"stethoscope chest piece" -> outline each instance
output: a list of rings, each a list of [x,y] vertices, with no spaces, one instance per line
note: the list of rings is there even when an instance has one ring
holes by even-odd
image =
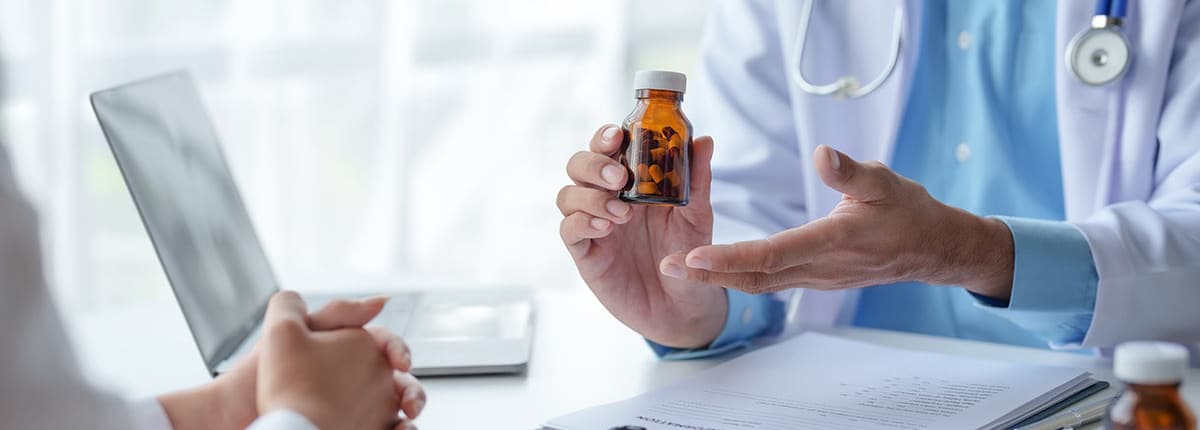
[[[1089,28],[1076,35],[1071,41],[1066,52],[1066,63],[1072,73],[1081,81],[1086,84],[1096,86],[1104,85],[1114,81],[1121,77],[1128,67],[1130,60],[1130,48],[1128,40],[1118,28],[1113,27]]]
[[[1128,39],[1122,30],[1122,24],[1128,8],[1128,0],[1097,0],[1094,14],[1091,20],[1089,28],[1077,34],[1070,42],[1067,48],[1065,62],[1070,71],[1084,84],[1095,86],[1106,85],[1119,79],[1126,71],[1131,61],[1131,47]]]

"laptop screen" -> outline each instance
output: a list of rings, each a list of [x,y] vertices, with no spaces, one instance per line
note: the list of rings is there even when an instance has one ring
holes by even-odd
[[[224,158],[219,140],[190,75],[180,72],[133,83],[92,94],[92,104],[195,340],[210,370],[232,351],[255,324],[270,295],[277,290],[276,280]]]

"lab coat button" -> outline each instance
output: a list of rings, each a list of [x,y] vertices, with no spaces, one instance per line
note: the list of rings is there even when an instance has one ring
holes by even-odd
[[[967,143],[964,142],[959,144],[955,148],[955,155],[956,159],[960,162],[965,162],[969,160],[971,156],[971,149]]]
[[[959,33],[957,41],[958,47],[963,50],[969,49],[972,43],[973,39],[971,34],[967,31],[963,31]]]

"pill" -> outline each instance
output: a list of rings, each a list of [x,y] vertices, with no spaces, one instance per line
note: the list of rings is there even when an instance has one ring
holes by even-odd
[[[658,183],[662,182],[664,178],[664,174],[662,169],[658,164],[654,164],[649,167],[648,171],[649,175],[654,182]]]
[[[678,173],[674,171],[666,173],[666,177],[669,182],[673,187],[677,187],[681,185],[682,181]]]
[[[683,144],[681,136],[677,134],[669,138],[667,146],[671,149],[678,149],[682,148]]]

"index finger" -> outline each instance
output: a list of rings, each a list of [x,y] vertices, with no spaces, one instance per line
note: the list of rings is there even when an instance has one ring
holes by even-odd
[[[619,150],[624,139],[624,130],[620,127],[614,124],[605,124],[596,131],[590,141],[589,146],[590,151],[611,156]]]
[[[268,304],[264,318],[264,326],[274,325],[276,323],[288,321],[295,322],[305,325],[306,310],[306,306],[297,292],[284,290],[273,295]]]
[[[393,369],[403,372],[410,372],[412,365],[412,356],[411,351],[405,341],[399,336],[380,326],[371,326],[364,328],[371,336],[375,342],[377,347],[384,353]]]
[[[827,250],[830,244],[830,224],[822,219],[803,226],[783,231],[766,239],[747,241],[726,245],[713,245],[698,247],[690,251],[685,259],[685,264],[690,268],[707,270],[715,272],[751,272],[774,273],[802,264],[811,262],[814,256]]]

